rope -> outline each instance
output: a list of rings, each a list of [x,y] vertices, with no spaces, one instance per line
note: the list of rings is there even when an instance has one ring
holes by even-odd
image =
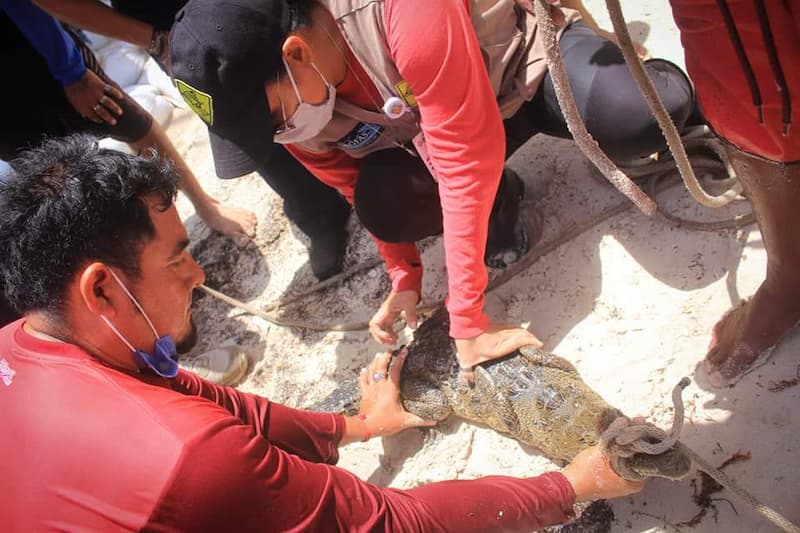
[[[636,424],[624,417],[620,417],[613,421],[600,437],[600,445],[609,458],[613,469],[623,478],[634,481],[640,481],[655,475],[672,479],[680,479],[688,475],[688,469],[681,470],[672,462],[664,460],[664,469],[659,473],[639,470],[630,460],[636,455],[663,456],[670,452],[688,457],[697,469],[703,471],[716,481],[773,523],[785,531],[792,533],[800,533],[800,528],[775,510],[759,501],[720,470],[712,465],[687,446],[678,440],[683,426],[684,410],[681,394],[691,381],[685,377],[673,388],[672,397],[674,412],[672,427],[668,433],[650,423]]]
[[[553,81],[557,99],[566,119],[568,128],[574,140],[583,153],[620,192],[628,198],[644,213],[652,217],[657,211],[657,206],[625,173],[621,171],[601,149],[595,140],[587,130],[578,110],[566,73],[558,46],[556,29],[550,14],[550,6],[543,0],[533,2],[537,24],[541,29],[547,52],[547,64]]]
[[[743,501],[751,506],[759,513],[784,531],[791,533],[800,533],[800,528],[781,514],[772,508],[764,504],[740,487],[730,478],[726,474],[709,463],[695,452],[682,443],[678,442],[677,446],[688,455],[698,468],[706,473],[721,485],[730,491]]]
[[[285,327],[292,327],[306,329],[316,331],[356,331],[368,328],[368,324],[359,322],[350,323],[321,325],[299,320],[283,318],[272,313],[265,312],[239,300],[203,285],[199,285],[201,290],[230,305],[241,309],[252,315],[257,316],[273,324]]]
[[[298,293],[266,305],[264,309],[260,309],[204,285],[200,286],[201,290],[230,305],[279,326],[291,327],[323,332],[343,332],[365,330],[369,327],[368,322],[339,322],[327,324],[319,324],[301,320],[281,317],[278,313],[285,305],[322,291],[339,282],[379,266],[382,262],[379,258],[375,258]],[[487,287],[487,293],[500,288],[540,259],[603,222],[628,211],[633,207],[631,203],[625,202],[607,208],[591,219],[569,225],[560,234],[538,244],[528,252],[518,261],[508,267],[490,281]],[[752,214],[721,221],[705,222],[688,220],[668,213],[659,206],[658,211],[663,217],[682,227],[699,231],[716,231],[728,229],[737,229],[752,224],[755,220]],[[674,162],[667,161],[656,170],[667,172],[651,177],[648,189],[654,199],[662,192],[678,184],[680,181],[664,182],[669,170],[675,170]],[[444,300],[429,302],[418,307],[418,314],[425,314],[444,304]],[[719,168],[718,160],[714,165]]]
[[[716,208],[724,206],[736,198],[741,192],[741,186],[737,184],[733,188],[718,196],[711,196],[703,190],[690,164],[679,134],[651,80],[647,75],[643,63],[636,53],[618,0],[606,0],[606,4],[614,30],[624,57],[633,77],[658,123],[670,149],[676,160],[680,174],[689,192],[698,203],[707,207]]]

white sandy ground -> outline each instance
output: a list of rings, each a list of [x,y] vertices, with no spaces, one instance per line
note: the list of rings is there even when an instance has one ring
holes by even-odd
[[[697,384],[703,373],[694,367],[703,358],[712,327],[725,310],[754,291],[764,275],[766,259],[758,230],[752,225],[744,231],[692,232],[630,210],[599,225],[551,253],[486,298],[487,313],[498,319],[527,322],[549,349],[575,363],[586,382],[611,403],[631,415],[643,415],[665,428],[671,421],[670,391],[683,375],[694,379],[685,393],[686,422],[682,441],[717,465],[738,450],[750,451],[752,460],[729,467],[728,473],[757,497],[800,523],[800,436],[799,387],[771,393],[770,384],[795,377],[800,361],[800,334],[795,330],[779,345],[768,364],[745,377],[736,388],[717,392]],[[204,125],[188,112],[177,111],[168,131],[208,191],[221,200],[254,210],[260,219],[256,244],[242,251],[201,224],[184,197],[178,203],[193,240],[192,251],[208,271],[208,285],[262,307],[288,292],[314,284],[307,262],[306,238],[284,218],[278,197],[255,175],[227,182],[215,179]],[[200,296],[194,312],[203,337],[196,353],[224,342],[239,342],[252,348],[254,365],[241,389],[301,408],[328,396],[339,381],[364,366],[380,348],[365,332],[327,334],[278,327],[233,309],[207,296]],[[343,447],[340,465],[377,484],[404,488],[438,480],[467,479],[490,474],[530,476],[559,467],[535,451],[483,427],[452,418],[433,430],[411,430],[399,436]],[[528,184],[528,193],[545,212],[545,240],[573,221],[585,221],[606,207],[625,200],[602,181],[572,143],[539,136],[523,147],[509,163]],[[711,513],[695,528],[676,526],[697,513],[689,478],[682,482],[652,481],[640,495],[615,501],[613,531],[761,532],[776,529],[739,501],[719,502],[716,522]],[[320,323],[367,320],[389,288],[381,266],[287,309],[286,315]],[[624,1],[630,26],[654,54],[682,62],[679,40],[666,1]],[[439,238],[425,241],[425,301],[442,298],[447,283],[441,242]],[[672,211],[696,218],[724,218],[747,209],[745,204],[713,214],[699,208],[680,187],[664,195]],[[349,268],[376,257],[375,247],[353,216],[346,263]],[[590,1],[602,24],[605,19],[600,0]]]

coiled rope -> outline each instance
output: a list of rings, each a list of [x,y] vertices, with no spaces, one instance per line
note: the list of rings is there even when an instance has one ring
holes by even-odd
[[[640,471],[632,462],[636,455],[662,456],[670,452],[680,456],[688,457],[697,469],[703,471],[741,500],[754,508],[760,514],[785,531],[792,533],[800,533],[800,528],[774,509],[762,503],[741,487],[723,472],[712,465],[683,443],[678,440],[683,427],[684,409],[681,394],[684,388],[691,382],[685,377],[673,388],[672,397],[674,412],[672,428],[667,432],[649,423],[633,423],[625,417],[620,417],[613,421],[600,438],[600,445],[609,458],[613,469],[622,477],[634,481],[639,481],[654,475],[651,470]],[[666,468],[658,472],[657,476],[671,479],[682,479],[691,471],[680,463],[665,462]]]

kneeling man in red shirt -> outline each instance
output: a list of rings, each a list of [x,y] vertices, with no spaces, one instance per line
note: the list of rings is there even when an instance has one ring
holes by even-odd
[[[399,401],[399,364],[376,382],[366,377],[387,370],[390,354],[377,355],[362,378],[362,411],[356,418],[297,410],[231,388],[219,387],[177,367],[177,353],[192,346],[196,336],[190,310],[192,291],[204,281],[204,273],[187,252],[188,237],[173,204],[179,179],[159,158],[136,157],[99,148],[92,138],[75,136],[50,140],[11,163],[15,173],[0,184],[0,275],[10,301],[25,318],[0,329],[0,451],[4,464],[0,482],[0,513],[5,531],[59,530],[306,531],[334,530],[443,531],[531,530],[569,520],[576,500],[620,496],[642,489],[642,484],[620,480],[596,447],[584,451],[564,470],[526,479],[497,476],[467,481],[444,481],[405,491],[376,487],[335,466],[338,445],[431,424],[404,411]]]

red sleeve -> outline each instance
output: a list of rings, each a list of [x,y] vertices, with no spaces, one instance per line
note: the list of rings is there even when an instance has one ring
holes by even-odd
[[[428,0],[386,0],[384,4],[387,39],[395,64],[415,95],[421,115],[421,123],[430,157],[437,169],[442,207],[449,295],[448,306],[451,322],[451,335],[456,338],[472,338],[483,332],[489,324],[483,312],[484,294],[488,279],[484,259],[489,217],[504,164],[505,136],[501,118],[472,25],[466,1],[432,2]]]
[[[312,153],[294,145],[286,145],[286,149],[317,178],[324,183],[337,189],[352,206],[355,188],[361,166],[361,161],[349,156],[341,150],[332,150],[321,153]],[[378,251],[385,263],[387,272],[392,282],[392,286],[394,291],[414,290],[421,295],[422,266],[421,259],[415,243],[388,243],[371,236],[377,245]]]
[[[551,474],[525,480],[502,477],[492,477],[474,481],[454,481],[434,484],[408,491],[380,488],[363,481],[347,471],[329,465],[308,462],[275,446],[233,417],[218,417],[184,446],[183,454],[173,471],[170,485],[162,496],[145,529],[151,530],[206,531],[447,531],[530,530],[568,520],[575,495],[562,474]]]
[[[260,396],[241,392],[231,387],[221,387],[200,378],[192,373],[180,371],[177,378],[172,381],[173,389],[185,395],[204,397],[224,409],[233,416],[232,421],[242,423],[253,431],[255,435],[268,440],[282,449],[309,461],[335,464],[338,460],[338,445],[345,431],[344,417],[327,413],[318,413],[293,409],[283,405],[274,403]]]

